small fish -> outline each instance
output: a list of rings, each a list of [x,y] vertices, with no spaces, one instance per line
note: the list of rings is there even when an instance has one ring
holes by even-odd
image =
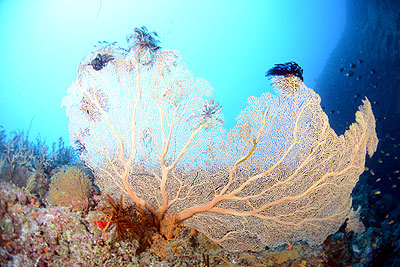
[[[378,195],[381,194],[381,191],[377,190],[379,191],[375,191],[374,194]]]
[[[331,110],[331,114],[334,114],[335,112],[335,110]]]
[[[394,220],[392,220],[388,222],[388,225],[390,225],[394,223]]]
[[[356,68],[356,64],[352,62],[351,64],[350,62],[350,67],[355,68]]]
[[[380,153],[384,154],[386,152],[384,150],[380,150]]]
[[[102,230],[107,226],[109,222],[106,220],[102,221],[101,220],[97,221],[94,221],[94,225],[95,225],[101,230]]]
[[[377,247],[377,244],[376,243],[372,243],[371,246],[373,247]]]
[[[357,76],[357,80],[361,80],[362,78],[362,76]]]
[[[384,162],[380,159],[378,159],[378,163],[382,164]]]
[[[354,75],[354,72],[352,71],[350,71],[346,73],[345,76],[350,77]]]
[[[385,217],[386,220],[389,216],[389,215],[388,213]]]
[[[394,141],[397,139],[395,137],[391,137],[391,140]]]
[[[394,184],[390,187],[393,188],[397,188],[397,186],[398,185]]]
[[[390,153],[385,153],[386,158],[387,157],[390,156]]]
[[[398,174],[400,171],[400,170],[396,170],[395,169],[394,174]]]
[[[371,69],[371,72],[369,73],[374,74],[376,73],[376,70],[375,69]]]
[[[354,98],[359,98],[360,96],[359,92],[358,94],[357,92],[354,96]]]
[[[359,58],[358,63],[362,64],[364,61],[365,60],[360,59]]]
[[[368,171],[370,169],[367,167],[365,167],[365,171]]]
[[[341,68],[339,70],[341,74],[344,70],[344,68]]]
[[[371,168],[370,173],[370,174],[374,176],[375,174],[373,170]]]
[[[379,179],[376,179],[376,183],[377,182],[381,181],[381,178],[377,178]]]

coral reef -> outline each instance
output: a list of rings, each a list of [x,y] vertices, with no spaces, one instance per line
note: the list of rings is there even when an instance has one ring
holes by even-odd
[[[78,159],[77,154],[71,146],[65,146],[63,139],[61,137],[58,142],[53,144],[52,151],[38,136],[35,142],[30,141],[27,134],[22,131],[18,131],[12,132],[8,138],[4,128],[0,125],[0,179],[11,182],[22,188],[41,198],[43,197],[48,188],[48,179],[59,166],[77,163]]]
[[[106,266],[151,266],[217,266],[224,264],[239,266],[261,266],[288,265],[298,263],[314,263],[313,266],[322,266],[325,258],[321,256],[323,247],[311,248],[303,244],[293,244],[289,247],[283,246],[274,250],[257,253],[246,252],[240,253],[229,253],[199,233],[193,235],[189,229],[183,230],[177,239],[157,243],[147,250],[140,250],[141,245],[137,239],[129,239],[124,241],[112,239],[105,239],[102,231],[95,226],[94,222],[103,215],[99,210],[92,210],[87,213],[60,207],[40,208],[36,202],[32,202],[29,196],[15,186],[0,182],[0,227],[1,231],[0,246],[0,264],[12,266]]]
[[[357,222],[357,217],[361,217],[366,227],[365,233],[359,234],[354,233],[344,224],[337,233],[327,238],[322,245],[311,247],[301,242],[294,243],[287,241],[285,245],[255,253],[251,252],[242,252],[234,253],[226,251],[202,234],[181,226],[177,229],[172,227],[174,239],[167,240],[159,234],[153,216],[128,203],[114,200],[96,193],[93,197],[93,206],[87,211],[48,205],[44,198],[48,189],[48,176],[57,172],[64,163],[69,161],[69,147],[65,147],[60,138],[58,154],[53,157],[58,159],[51,170],[45,170],[39,166],[33,168],[29,165],[16,165],[12,179],[7,180],[9,168],[5,153],[0,154],[1,177],[0,184],[0,265],[9,266],[102,266],[147,266],[151,265],[176,266],[218,266],[222,265],[245,266],[324,266],[349,265],[354,266],[377,265],[397,266],[400,260],[399,225],[396,219],[398,208],[390,213],[392,201],[387,195],[380,194],[364,181],[375,176],[371,169],[365,173],[352,194],[355,207],[362,206],[363,208],[351,213],[349,224]],[[111,219],[122,210],[122,218],[133,223],[132,235],[127,235],[124,240],[120,240],[116,226],[105,228]],[[92,179],[91,174],[83,165],[77,165],[79,169]],[[7,148],[8,140],[0,136],[0,147]],[[244,126],[240,130],[245,136],[249,128]],[[169,214],[170,221],[174,222],[174,215]]]
[[[369,229],[361,235],[340,232],[328,238],[322,245],[311,247],[303,243],[297,243],[289,242],[282,246],[256,253],[252,252],[240,252],[234,253],[224,250],[200,233],[194,234],[188,229],[183,230],[177,239],[158,243],[147,250],[140,250],[141,243],[135,238],[123,241],[110,238],[106,239],[103,232],[95,226],[94,222],[103,216],[99,210],[92,210],[87,213],[60,207],[54,207],[42,208],[21,190],[14,186],[0,182],[0,264],[12,266],[122,266],[257,266],[338,266],[342,265],[363,266],[371,261],[382,250],[381,245],[386,240],[390,241],[390,237],[378,229]]]

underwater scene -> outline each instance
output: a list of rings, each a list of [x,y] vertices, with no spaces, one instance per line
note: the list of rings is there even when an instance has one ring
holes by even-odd
[[[52,1],[2,0],[0,4],[0,50],[1,56],[0,91],[0,266],[345,266],[400,266],[400,11],[400,0],[277,1],[184,1],[62,0]]]

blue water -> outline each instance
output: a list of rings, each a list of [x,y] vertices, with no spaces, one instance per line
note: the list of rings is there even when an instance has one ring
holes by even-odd
[[[143,1],[79,0],[46,1],[2,0],[0,4],[0,123],[8,131],[25,129],[33,139],[39,134],[50,144],[60,137],[69,140],[65,109],[60,107],[61,101],[67,89],[76,78],[76,69],[82,59],[98,41],[117,41],[120,46],[127,47],[125,38],[136,27],[146,26],[149,30],[158,32],[162,48],[179,50],[188,66],[196,77],[202,77],[209,81],[215,89],[214,98],[222,104],[227,128],[232,128],[239,111],[245,107],[247,98],[252,95],[259,96],[263,92],[270,89],[270,84],[264,73],[275,64],[295,60],[304,70],[304,82],[312,88],[328,57],[336,45],[345,25],[345,0],[329,1],[308,0],[304,1],[162,1],[150,1],[145,5]]]

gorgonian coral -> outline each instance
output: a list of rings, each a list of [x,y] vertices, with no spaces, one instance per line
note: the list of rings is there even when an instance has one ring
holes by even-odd
[[[81,98],[80,108],[79,108],[81,112],[83,112],[86,118],[91,121],[96,121],[99,119],[101,111],[99,110],[101,109],[104,111],[108,111],[109,107],[108,102],[108,100],[105,94],[98,90],[93,90],[89,89],[88,93],[84,95],[82,99]]]
[[[90,204],[89,200],[91,196],[91,183],[86,173],[82,170],[76,167],[66,167],[65,169],[61,169],[59,172],[52,176],[50,185],[49,190],[48,198],[50,202],[54,205],[67,206],[71,206],[74,208],[82,210],[86,210],[89,208]]]
[[[312,245],[321,244],[327,236],[336,232],[346,219],[353,217],[351,193],[365,167],[366,152],[371,156],[376,150],[378,141],[375,130],[375,122],[370,103],[366,98],[356,114],[356,120],[343,135],[338,136],[329,125],[329,121],[320,104],[321,98],[301,81],[303,71],[294,62],[278,65],[266,74],[280,79],[279,94],[264,93],[259,97],[250,97],[246,108],[242,110],[237,118],[237,126],[229,131],[221,127],[223,116],[219,103],[212,100],[212,86],[202,79],[195,77],[182,61],[159,48],[153,36],[144,28],[136,30],[132,37],[132,50],[127,52],[111,45],[108,52],[115,58],[111,65],[96,73],[85,59],[78,70],[77,80],[68,91],[69,95],[64,100],[70,120],[69,130],[75,139],[83,129],[89,128],[90,134],[81,139],[87,152],[80,156],[93,171],[96,185],[106,194],[114,196],[122,194],[133,202],[136,208],[143,211],[141,217],[147,223],[146,218],[152,219],[150,233],[139,240],[149,240],[156,244],[164,242],[159,233],[169,240],[179,235],[179,225],[189,226],[203,233],[216,243],[231,251],[257,250],[281,245],[290,240],[296,242],[301,240]],[[83,95],[88,98],[89,115],[97,115],[95,123],[82,115],[80,108]],[[101,107],[99,97],[94,97],[98,91],[106,94],[108,111]],[[153,56],[151,65],[145,63],[143,53]],[[119,216],[125,212],[118,207],[110,208]],[[103,48],[92,51],[90,55],[103,54]]]

